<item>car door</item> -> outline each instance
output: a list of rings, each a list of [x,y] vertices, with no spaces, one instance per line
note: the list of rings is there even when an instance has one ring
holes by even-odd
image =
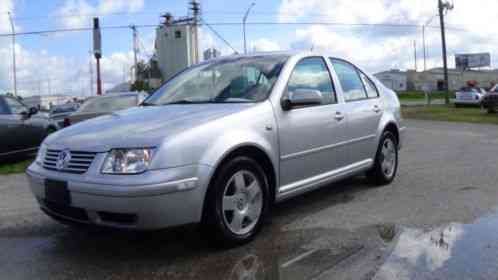
[[[10,110],[5,102],[3,97],[0,97],[0,158],[13,151],[16,150],[16,140],[14,135],[16,124],[12,119],[10,112]]]
[[[341,144],[346,138],[347,121],[343,113],[343,104],[339,102],[337,96],[328,67],[323,57],[309,57],[301,60],[296,64],[290,76],[282,98],[287,97],[290,92],[300,89],[313,90],[319,91],[323,97],[322,105],[304,106],[284,111],[279,103],[276,111],[279,135],[280,153],[280,176],[281,192],[301,187],[314,177],[342,167],[346,161],[347,151]]]
[[[45,136],[45,130],[43,124],[38,120],[32,119],[32,116],[29,115],[29,110],[26,106],[16,99],[11,97],[6,97],[5,101],[10,111],[10,119],[13,126],[15,126],[15,130],[14,134],[16,139],[14,145],[16,150],[20,150],[33,149],[37,148],[40,144]]]
[[[347,134],[349,139],[350,157],[349,156],[350,164],[366,161],[374,158],[377,148],[376,137],[383,109],[378,90],[369,77],[352,64],[341,59],[331,58],[331,62],[340,84],[345,101],[345,110],[348,121],[348,130]]]

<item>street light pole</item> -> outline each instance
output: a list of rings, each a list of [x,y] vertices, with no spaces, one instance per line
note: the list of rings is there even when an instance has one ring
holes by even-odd
[[[13,74],[14,92],[14,96],[18,97],[17,96],[17,79],[16,74],[17,76],[16,69],[16,54],[15,47],[16,43],[15,36],[16,36],[15,32],[15,28],[12,17],[10,12],[8,12],[9,19],[11,27],[12,35],[12,54],[13,66],[12,64],[13,70]]]
[[[442,44],[443,64],[444,72],[444,89],[446,93],[445,98],[445,102],[447,106],[449,103],[449,80],[448,73],[447,60],[446,39],[445,32],[444,13],[445,9],[449,10],[453,9],[453,6],[447,2],[443,3],[443,1],[442,0],[438,0],[438,5],[440,21],[441,30]]]
[[[255,6],[255,2],[251,3],[246,12],[243,18],[243,30],[244,48],[244,54],[247,54],[246,37],[246,21],[251,9]]]

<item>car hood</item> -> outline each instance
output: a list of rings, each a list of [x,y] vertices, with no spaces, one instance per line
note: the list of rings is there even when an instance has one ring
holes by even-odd
[[[165,138],[173,136],[184,131],[204,124],[211,121],[239,112],[254,105],[251,104],[183,104],[181,105],[172,105],[148,107],[138,107],[116,112],[79,123],[64,129],[48,137],[45,143],[55,149],[67,149],[84,151],[103,152],[113,148],[138,147],[151,147],[158,146]]]

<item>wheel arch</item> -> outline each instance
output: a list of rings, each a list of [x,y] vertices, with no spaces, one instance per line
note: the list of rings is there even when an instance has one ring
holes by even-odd
[[[397,143],[395,144],[399,144],[400,142],[400,134],[398,126],[393,122],[388,122],[385,126],[383,130],[383,132],[389,131],[390,132],[394,135]]]
[[[263,170],[267,176],[271,197],[272,204],[275,200],[277,186],[278,182],[277,178],[277,168],[273,163],[270,156],[265,150],[265,149],[258,145],[253,143],[247,143],[238,145],[227,151],[213,167],[213,173],[209,176],[206,193],[204,197],[202,215],[202,219],[205,219],[206,208],[208,204],[207,201],[209,198],[209,193],[211,188],[211,184],[218,174],[221,166],[232,159],[238,156],[246,156],[251,158],[258,162]]]

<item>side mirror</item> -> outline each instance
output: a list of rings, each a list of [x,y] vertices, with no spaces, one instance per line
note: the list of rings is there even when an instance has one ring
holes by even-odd
[[[282,100],[282,108],[285,110],[289,110],[295,107],[321,105],[323,101],[323,97],[321,92],[317,90],[307,89],[296,89],[296,90],[288,92],[288,96]]]
[[[31,116],[37,114],[39,110],[37,110],[39,109],[35,107],[31,107],[29,110],[29,115]]]

